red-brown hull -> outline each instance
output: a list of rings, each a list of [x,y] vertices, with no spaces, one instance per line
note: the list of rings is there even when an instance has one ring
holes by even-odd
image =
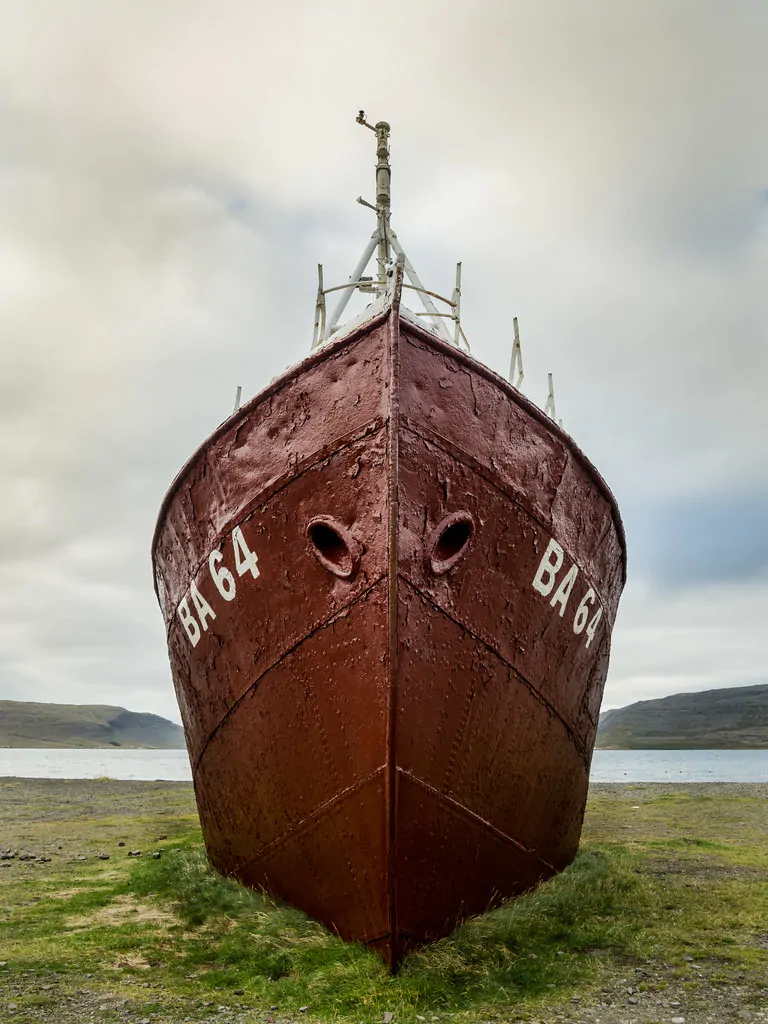
[[[449,932],[458,920],[528,888],[567,865],[577,850],[614,617],[624,580],[623,534],[615,503],[601,478],[562,431],[496,375],[413,324],[395,306],[303,362],[234,415],[202,446],[175,481],[163,506],[154,543],[155,572],[207,850],[216,869],[288,900],[338,931],[343,938],[368,943],[394,967],[408,947]],[[336,525],[352,559],[352,575],[340,577],[318,558],[306,530],[320,516]],[[454,516],[470,539],[452,567],[443,572],[440,524]],[[258,574],[236,566],[250,549],[258,559]],[[232,586],[218,577],[222,567],[231,572]]]

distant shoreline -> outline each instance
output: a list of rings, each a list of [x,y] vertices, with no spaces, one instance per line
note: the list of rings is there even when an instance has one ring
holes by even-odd
[[[604,711],[600,714],[596,745],[599,749],[652,750],[763,750],[768,748],[768,684],[679,693]]]
[[[62,749],[66,750],[89,749],[103,750],[112,749],[185,749],[183,728],[176,723],[151,713],[136,712],[112,705],[79,705],[0,700],[0,749]]]

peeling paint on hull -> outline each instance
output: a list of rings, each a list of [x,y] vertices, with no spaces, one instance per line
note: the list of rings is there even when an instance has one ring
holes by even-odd
[[[610,636],[625,575],[625,547],[619,512],[605,483],[567,435],[500,377],[415,324],[394,304],[346,337],[326,345],[243,407],[207,440],[179,474],[163,504],[153,545],[156,588],[166,623],[174,682],[185,729],[206,846],[215,868],[302,908],[347,939],[368,943],[394,968],[409,947],[448,933],[460,919],[525,890],[569,864],[577,849],[587,793],[589,766],[609,657]]]

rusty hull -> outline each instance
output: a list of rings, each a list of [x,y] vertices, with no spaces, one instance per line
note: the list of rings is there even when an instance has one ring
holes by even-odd
[[[424,330],[395,303],[348,335],[327,345],[280,378],[222,425],[186,464],[164,500],[153,545],[155,575],[207,851],[216,869],[291,902],[350,940],[367,943],[394,968],[410,946],[448,933],[460,919],[527,889],[566,866],[577,851],[613,624],[625,574],[623,533],[616,505],[605,483],[567,435],[494,372]],[[563,614],[532,582],[553,538],[564,553],[557,584],[574,564],[578,573]],[[602,613],[590,645],[572,628],[577,606],[589,586]],[[211,611],[194,647],[184,624],[183,605],[201,623],[192,588]],[[258,573],[235,568],[235,527],[258,560]],[[231,574],[236,593],[222,596],[213,578],[223,565]]]

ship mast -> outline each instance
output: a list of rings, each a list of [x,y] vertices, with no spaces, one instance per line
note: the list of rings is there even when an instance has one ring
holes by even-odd
[[[366,121],[364,111],[360,110],[356,121],[375,132],[377,138],[376,195],[377,231],[377,254],[378,274],[376,296],[386,294],[387,270],[390,260],[390,236],[391,184],[391,168],[389,160],[389,141],[390,125],[386,122],[382,121],[373,126]]]
[[[328,289],[324,289],[322,265],[318,265],[318,289],[313,344],[313,348],[323,343],[339,328],[339,322],[354,291],[374,293],[378,299],[387,295],[392,271],[392,252],[403,260],[404,272],[410,283],[404,286],[418,293],[425,311],[415,315],[427,317],[442,340],[458,346],[462,342],[469,347],[460,324],[461,264],[457,264],[456,283],[452,298],[448,299],[426,289],[415,270],[390,224],[391,202],[391,168],[389,156],[390,125],[384,120],[370,125],[361,109],[357,116],[356,121],[376,134],[376,201],[375,205],[358,196],[358,203],[376,212],[377,225],[347,284]],[[325,298],[328,292],[339,291],[338,301],[327,324]],[[363,276],[375,251],[377,271],[375,286],[372,278]],[[449,312],[440,312],[434,302],[434,297],[449,307]],[[446,318],[455,322],[453,337],[445,322]]]

